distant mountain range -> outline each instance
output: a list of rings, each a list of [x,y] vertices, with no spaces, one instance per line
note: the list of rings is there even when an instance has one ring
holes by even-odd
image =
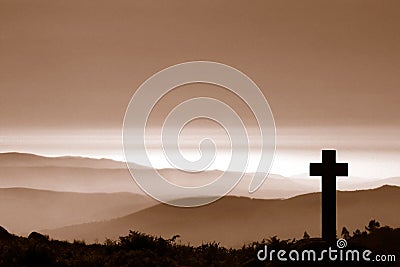
[[[10,152],[6,153],[0,153],[0,167],[72,167],[110,169],[126,168],[126,164],[123,162],[115,161],[108,159],[97,159],[81,157],[63,156],[65,157],[46,157],[27,153]]]
[[[305,230],[312,236],[320,236],[320,229],[321,197],[320,193],[313,193],[282,200],[263,200],[229,196],[211,204],[196,208],[177,208],[163,204],[159,204],[123,217],[101,222],[83,224],[43,231],[52,237],[63,240],[81,239],[91,242],[107,238],[116,239],[120,236],[125,235],[131,230],[135,230],[168,238],[180,234],[182,242],[198,245],[204,242],[217,241],[226,246],[240,246],[248,242],[260,240],[276,235],[282,238],[302,237]],[[353,232],[357,227],[363,230],[365,224],[372,219],[380,221],[382,225],[400,227],[400,218],[398,214],[400,207],[400,187],[386,186],[377,189],[349,192],[338,192],[338,234],[344,225]]]
[[[320,179],[307,178],[290,178],[271,174],[260,189],[254,194],[249,194],[247,190],[252,174],[247,174],[229,196],[204,207],[188,209],[171,207],[163,204],[159,204],[143,193],[133,180],[125,164],[107,159],[94,159],[74,157],[62,157],[52,158],[20,153],[0,153],[0,224],[12,232],[22,234],[32,231],[45,229],[53,237],[63,239],[84,239],[91,242],[126,235],[130,229],[163,236],[167,238],[180,233],[182,242],[198,244],[204,241],[218,241],[228,246],[239,246],[244,243],[276,235],[284,238],[300,237],[305,230],[316,237],[320,232],[320,193],[310,193],[320,191]],[[355,190],[382,187],[378,189],[338,193],[338,213],[339,227],[344,225],[351,229],[360,228],[371,219],[377,219],[384,223],[398,228],[400,221],[396,211],[400,210],[399,188],[385,185],[400,185],[400,178],[393,178],[369,181],[362,181],[351,177],[338,179],[338,188],[342,190]],[[200,184],[211,181],[220,175],[221,171],[209,171],[196,175],[172,169],[163,169],[158,171],[171,181],[182,185]],[[142,165],[136,167],[146,170]]]
[[[133,180],[127,168],[125,163],[104,159],[97,159],[74,157],[59,157],[53,158],[21,153],[0,153],[0,188],[19,187],[48,190],[90,193],[105,192],[129,192],[139,194],[144,194]],[[320,191],[320,179],[307,177],[301,178],[289,178],[274,174],[270,174],[259,190],[255,193],[250,195],[247,190],[252,174],[246,174],[238,185],[230,194],[256,198],[286,198],[302,194]],[[181,185],[206,184],[216,178],[223,172],[219,171],[209,171],[197,174],[187,173],[173,169],[157,170],[167,179]],[[371,181],[367,181],[349,177],[349,178],[338,178],[338,190],[353,190],[377,188],[386,184],[400,186],[400,178],[378,179]],[[137,165],[137,167],[147,171],[146,167]],[[149,170],[147,175],[153,175]]]

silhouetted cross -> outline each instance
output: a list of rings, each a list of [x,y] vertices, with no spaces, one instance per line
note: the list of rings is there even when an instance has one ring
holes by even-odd
[[[348,176],[348,163],[336,163],[336,150],[322,150],[322,163],[310,163],[310,176],[322,176],[322,238],[327,241],[331,242],[336,240],[336,176]]]

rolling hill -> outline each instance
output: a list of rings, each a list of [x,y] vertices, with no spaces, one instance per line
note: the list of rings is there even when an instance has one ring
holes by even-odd
[[[246,243],[277,235],[282,238],[300,238],[306,230],[312,236],[320,236],[320,209],[321,197],[320,193],[312,193],[282,200],[263,200],[229,196],[209,205],[196,208],[178,208],[161,204],[151,207],[123,217],[107,221],[70,226],[46,231],[51,237],[63,240],[81,239],[91,242],[108,238],[116,239],[120,236],[125,235],[131,230],[135,230],[150,234],[162,236],[166,238],[179,234],[183,243],[199,244],[203,242],[217,241],[226,246],[240,246]],[[400,208],[400,187],[385,186],[378,189],[348,192],[338,192],[338,232],[344,225],[350,230],[357,228],[363,229],[365,223],[372,219],[377,219],[384,225],[400,227],[400,218],[397,213]]]
[[[96,193],[90,194],[66,192],[59,192],[21,188],[4,188],[0,190],[0,224],[12,232],[22,234],[45,228],[52,228],[87,222],[98,221],[121,216],[132,213],[156,204],[152,199],[146,196],[128,193]]]

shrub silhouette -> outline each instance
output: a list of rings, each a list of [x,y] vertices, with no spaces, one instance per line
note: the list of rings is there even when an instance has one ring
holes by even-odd
[[[274,261],[259,262],[255,254],[267,244],[268,249],[283,249],[287,251],[294,249],[298,250],[313,249],[320,251],[329,245],[319,238],[311,238],[305,234],[305,239],[297,240],[282,240],[275,236],[243,246],[239,249],[226,248],[215,242],[203,244],[199,246],[183,245],[175,243],[178,236],[166,239],[134,231],[130,231],[129,235],[121,237],[117,240],[106,239],[103,244],[86,244],[82,242],[70,242],[54,240],[35,232],[30,234],[28,238],[11,235],[4,228],[0,228],[0,267],[7,267],[27,266],[25,267],[48,266],[72,267],[85,266],[91,267],[98,266],[110,267],[121,266],[235,266],[337,266],[375,266],[399,266],[399,263],[387,263],[380,264],[376,262],[365,263],[351,262],[317,262],[313,265],[309,262],[290,263]],[[346,228],[342,228],[342,236],[348,237],[348,248],[369,249],[375,253],[386,254],[395,254],[397,261],[400,257],[398,250],[400,246],[400,229],[394,229],[387,226],[381,227],[378,221],[372,220],[366,227],[366,231],[362,233],[357,229],[352,237]]]
[[[368,226],[365,227],[366,230],[371,233],[376,231],[376,230],[380,228],[380,224],[379,222],[375,220],[371,220],[368,225]]]
[[[0,240],[7,240],[11,238],[12,236],[6,229],[0,226]]]
[[[303,235],[303,239],[309,239],[310,238],[309,234],[305,231]]]
[[[343,226],[341,234],[342,238],[347,239],[351,238],[350,237],[350,233],[345,226],[344,228]]]

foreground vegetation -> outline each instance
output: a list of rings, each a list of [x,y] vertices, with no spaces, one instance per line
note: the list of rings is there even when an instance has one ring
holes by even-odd
[[[287,266],[291,264],[274,261],[257,261],[257,252],[267,245],[269,249],[280,250],[278,249],[291,250],[313,249],[320,250],[325,248],[329,245],[318,239],[309,238],[306,232],[302,240],[284,240],[274,237],[244,246],[240,249],[231,249],[225,248],[216,243],[210,243],[195,247],[186,245],[181,245],[176,242],[179,237],[175,236],[170,239],[165,239],[148,235],[133,231],[128,236],[122,237],[117,240],[107,240],[102,244],[86,244],[81,241],[70,242],[54,240],[50,240],[47,236],[34,232],[27,237],[19,237],[8,233],[5,229],[0,227],[0,267],[19,266],[66,266],[108,266],[112,267],[119,266],[259,266]],[[319,262],[313,266],[400,266],[400,228],[381,227],[377,221],[371,221],[364,231],[358,230],[352,234],[344,227],[341,234],[348,242],[348,248],[368,249],[377,254],[392,254],[396,256],[396,262],[379,263],[375,262],[365,263]],[[295,266],[311,266],[310,262],[296,262]]]

